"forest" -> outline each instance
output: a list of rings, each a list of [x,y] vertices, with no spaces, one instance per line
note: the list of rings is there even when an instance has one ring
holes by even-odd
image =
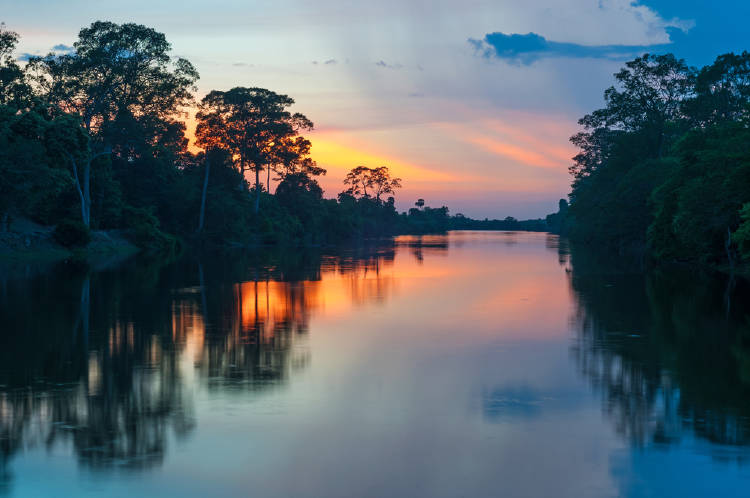
[[[196,98],[198,74],[191,62],[171,55],[171,46],[163,34],[145,26],[97,21],[81,31],[72,49],[28,58],[22,66],[13,54],[19,39],[16,33],[0,26],[0,233],[9,233],[18,219],[54,228],[54,240],[66,247],[84,247],[96,231],[120,232],[141,248],[172,251],[185,244],[236,246],[269,245],[320,245],[409,233],[435,233],[453,229],[554,231],[568,236],[575,243],[597,246],[614,253],[655,261],[687,261],[733,268],[750,259],[750,53],[723,54],[707,67],[694,68],[672,55],[644,55],[629,62],[615,75],[615,84],[604,92],[605,106],[579,119],[582,130],[570,139],[580,149],[571,166],[572,190],[568,200],[561,200],[558,212],[544,219],[520,221],[514,218],[474,220],[460,214],[450,215],[447,207],[431,208],[420,198],[409,211],[398,213],[394,198],[403,181],[393,176],[387,166],[353,166],[336,198],[326,198],[318,180],[326,171],[311,158],[311,141],[302,134],[313,130],[312,120],[293,110],[294,98],[264,88],[244,87],[210,91],[200,101]],[[186,122],[190,108],[196,110],[195,148],[188,147]]]
[[[396,212],[394,197],[402,179],[393,177],[387,166],[355,166],[348,174],[337,198],[325,198],[317,179],[327,172],[310,157],[311,142],[302,135],[314,126],[304,114],[292,112],[293,98],[263,88],[243,87],[211,91],[198,101],[195,96],[199,74],[188,60],[170,55],[171,47],[163,34],[142,25],[97,22],[81,30],[72,49],[29,58],[23,66],[12,55],[20,37],[14,32],[0,26],[0,233],[10,233],[16,220],[28,220],[54,229],[54,239],[65,247],[85,247],[95,231],[123,233],[140,248],[171,251],[185,243],[246,246],[270,244],[316,245],[405,233],[441,232],[452,227],[447,207],[429,208],[420,198],[407,213]],[[196,109],[195,152],[189,148],[185,122],[188,109]]]
[[[573,242],[607,249],[614,254],[638,258],[642,261],[699,263],[731,269],[745,264],[750,256],[750,52],[720,54],[711,65],[695,69],[673,55],[644,55],[629,62],[615,75],[616,84],[604,92],[605,106],[579,119],[582,130],[570,139],[580,149],[570,169],[573,178],[569,204],[562,199],[559,212],[547,218],[554,230],[568,235]]]

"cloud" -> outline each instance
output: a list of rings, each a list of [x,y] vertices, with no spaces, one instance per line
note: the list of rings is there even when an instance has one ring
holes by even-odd
[[[71,46],[63,44],[58,44],[53,46],[50,50],[50,54],[54,56],[69,55],[74,53],[75,49]],[[27,62],[33,57],[40,57],[41,55],[37,50],[37,53],[32,53],[26,52],[18,54],[17,60],[23,62]]]
[[[236,62],[232,64],[232,66],[237,67],[254,67],[254,64],[251,64],[243,62]]]
[[[338,60],[334,59],[328,59],[320,63],[318,60],[314,60],[311,62],[313,65],[317,65],[321,64],[326,65],[334,65],[338,64]],[[348,63],[348,60],[345,62]]]
[[[620,60],[636,56],[646,52],[667,50],[671,44],[631,45],[586,45],[551,41],[540,35],[532,32],[525,34],[507,34],[499,32],[495,32],[486,35],[482,40],[468,39],[470,43],[481,56],[488,58],[498,58],[514,63],[527,65],[543,58],[586,58]]]
[[[396,63],[398,64],[389,64],[382,60],[379,60],[379,61],[375,63],[375,65],[381,67],[389,69],[400,69],[404,66],[403,65]]]

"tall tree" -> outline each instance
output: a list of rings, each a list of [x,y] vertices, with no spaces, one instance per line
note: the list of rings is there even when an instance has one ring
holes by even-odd
[[[287,109],[295,103],[291,97],[260,88],[235,87],[228,91],[212,91],[201,101],[197,115],[198,125],[196,130],[197,144],[207,150],[215,147],[224,149],[230,152],[240,173],[244,176],[246,169],[255,172],[255,212],[258,212],[262,186],[260,180],[260,172],[279,164],[283,159],[292,162],[299,156],[294,138],[303,130],[311,130],[314,124],[303,115],[291,112]]]
[[[344,180],[344,184],[349,187],[344,193],[356,197],[358,196],[366,198],[371,197],[371,192],[379,204],[382,195],[389,194],[393,194],[397,188],[401,188],[401,178],[391,178],[390,172],[387,166],[382,166],[375,168],[371,168],[363,166],[357,166],[348,173]]]
[[[344,192],[354,197],[369,197],[367,190],[371,185],[370,175],[371,173],[371,169],[365,166],[357,166],[351,170],[346,176],[344,180],[344,185],[350,187]]]
[[[387,166],[381,166],[370,170],[370,182],[377,201],[380,202],[382,196],[388,194],[395,194],[395,189],[401,188],[401,179],[391,177],[390,172]]]
[[[605,107],[583,117],[578,122],[586,131],[573,136],[570,140],[583,151],[575,159],[574,174],[581,172],[590,172],[593,163],[600,162],[605,158],[614,138],[624,133],[639,133],[643,135],[647,154],[653,157],[662,157],[666,143],[675,133],[670,134],[669,123],[681,119],[683,102],[692,95],[694,70],[688,67],[683,60],[675,58],[673,54],[659,55],[646,54],[624,64],[624,68],[614,75],[618,83],[604,91]]]
[[[95,157],[112,155],[127,161],[131,161],[165,142],[172,142],[184,147],[184,125],[176,119],[183,114],[184,108],[193,102],[192,92],[199,74],[186,59],[169,57],[170,45],[163,34],[145,26],[129,23],[120,25],[109,22],[98,21],[80,31],[72,53],[31,58],[27,70],[31,75],[39,93],[50,103],[62,112],[78,116],[80,125],[90,137],[90,155],[79,160],[83,163],[81,175],[77,180],[77,187],[82,196],[82,205],[90,205],[91,201],[87,186],[90,182],[90,167]],[[75,173],[79,168],[75,160],[71,158]],[[84,223],[90,223],[84,207]]]
[[[302,173],[312,177],[316,176],[325,175],[327,171],[323,168],[318,166],[316,162],[309,156],[312,144],[309,140],[301,136],[286,138],[286,143],[276,159],[277,163],[275,169],[279,176],[278,180],[282,180],[289,175]]]
[[[705,126],[739,120],[747,117],[749,110],[747,104],[750,99],[750,53],[745,51],[740,54],[729,53],[718,56],[713,64],[701,68],[695,75],[694,82],[695,88],[694,97],[685,102],[684,111],[694,126]]]
[[[0,23],[0,105],[6,105],[16,109],[24,108],[29,103],[31,96],[31,89],[26,80],[23,72],[13,56],[13,52],[19,40],[18,34],[12,31],[6,29],[4,24]]]

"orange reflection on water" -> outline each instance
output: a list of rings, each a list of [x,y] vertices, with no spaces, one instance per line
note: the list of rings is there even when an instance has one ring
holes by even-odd
[[[295,329],[304,330],[308,327],[310,315],[313,311],[322,308],[322,297],[320,293],[320,282],[316,281],[288,282],[270,281],[266,280],[262,282],[255,281],[238,283],[235,290],[240,307],[240,320],[242,332],[249,340],[253,340],[249,334],[253,335],[259,342],[268,342],[273,340],[277,330],[292,325]]]
[[[311,316],[316,313],[324,311],[329,314],[335,314],[369,302],[382,302],[394,292],[396,280],[392,271],[392,263],[377,259],[367,262],[359,262],[351,267],[340,261],[321,271],[319,280],[308,280],[295,282],[273,281],[249,281],[236,284],[235,289],[239,315],[240,333],[246,340],[267,343],[273,341],[278,331],[290,328],[301,333],[308,329]]]

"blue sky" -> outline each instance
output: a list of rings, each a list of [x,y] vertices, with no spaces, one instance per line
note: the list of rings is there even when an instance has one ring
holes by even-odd
[[[695,65],[708,64],[718,53],[748,49],[747,22],[750,17],[750,2],[735,0],[712,5],[698,0],[505,0],[427,1],[381,0],[377,2],[305,1],[189,0],[171,1],[0,0],[0,20],[23,36],[18,53],[42,54],[59,45],[72,45],[79,29],[97,19],[141,23],[166,33],[175,54],[190,59],[200,71],[199,94],[235,86],[263,86],[295,97],[297,109],[315,122],[313,157],[330,171],[322,183],[328,196],[336,194],[347,169],[362,164],[370,166],[389,165],[405,182],[397,203],[404,210],[421,196],[430,205],[449,205],[452,211],[479,217],[537,217],[556,210],[557,200],[567,194],[570,181],[567,169],[574,151],[567,140],[576,130],[576,118],[602,104],[602,93],[624,60],[643,51],[660,52],[672,51]]]

